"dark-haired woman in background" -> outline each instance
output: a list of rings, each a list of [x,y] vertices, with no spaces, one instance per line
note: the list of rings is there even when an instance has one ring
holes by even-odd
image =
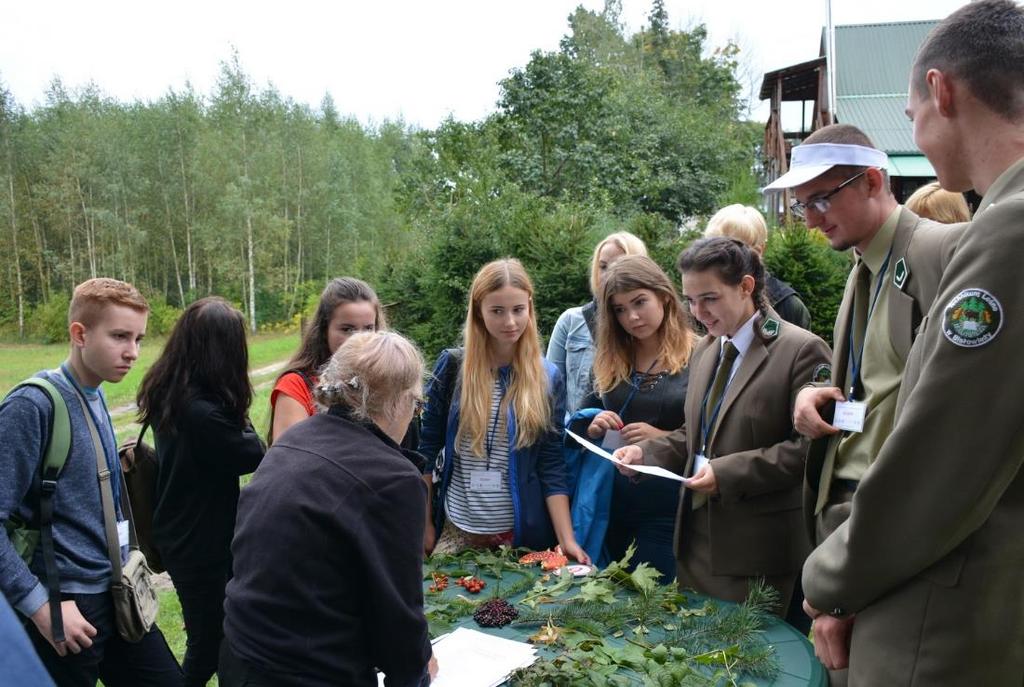
[[[294,424],[316,413],[313,394],[320,368],[327,362],[340,345],[355,333],[379,331],[387,327],[384,312],[376,292],[364,281],[350,277],[340,277],[331,280],[322,292],[315,315],[304,332],[300,348],[288,363],[286,370],[277,380],[270,396],[271,412],[269,443]],[[417,442],[414,436],[409,447],[415,448]]]
[[[154,542],[175,586],[181,605],[188,639],[183,667],[186,685],[205,685],[216,670],[222,632],[224,589],[231,572],[230,548],[239,494],[239,476],[255,471],[265,453],[263,444],[246,417],[253,393],[248,374],[248,353],[243,315],[224,300],[213,296],[196,301],[187,308],[173,328],[159,359],[145,374],[137,398],[141,421],[153,428],[159,465],[153,523]]]
[[[780,612],[786,609],[809,545],[801,514],[801,489],[807,443],[792,426],[792,405],[799,390],[827,368],[831,355],[827,345],[812,333],[783,321],[766,303],[764,296],[764,269],[757,254],[743,243],[725,238],[708,238],[695,241],[679,258],[684,298],[692,313],[709,333],[698,342],[690,361],[688,390],[685,405],[686,425],[670,435],[617,450],[624,463],[658,464],[686,477],[684,496],[676,521],[677,572],[680,585],[718,598],[742,602],[755,581],[764,578],[780,595]]]

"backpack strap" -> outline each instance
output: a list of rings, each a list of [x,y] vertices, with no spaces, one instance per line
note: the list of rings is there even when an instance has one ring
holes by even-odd
[[[15,389],[27,386],[34,386],[44,391],[50,399],[53,409],[50,434],[47,438],[45,453],[41,473],[51,472],[54,482],[60,474],[69,455],[71,446],[71,432],[69,412],[65,401],[61,393],[51,381],[37,377],[32,377],[21,382]]]
[[[63,396],[53,383],[42,378],[35,377],[24,380],[19,386],[34,386],[44,391],[49,398],[53,407],[53,414],[42,465],[34,478],[34,490],[39,496],[39,530],[50,609],[52,637],[55,643],[65,640],[61,608],[59,577],[56,563],[52,528],[53,518],[53,501],[58,479],[68,458],[71,446],[71,430],[69,412]]]

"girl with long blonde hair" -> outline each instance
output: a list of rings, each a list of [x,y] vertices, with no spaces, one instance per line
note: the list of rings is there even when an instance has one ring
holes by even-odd
[[[486,548],[506,544],[544,550],[558,542],[566,555],[582,562],[589,560],[574,538],[570,519],[566,468],[561,450],[560,427],[564,412],[563,380],[555,367],[542,358],[536,324],[532,282],[518,259],[503,259],[486,264],[473,279],[464,331],[464,349],[448,349],[440,355],[428,391],[419,452],[435,461],[433,484],[437,493],[428,506],[425,549],[451,553],[467,548]]]
[[[668,276],[653,260],[644,256],[624,256],[607,270],[598,301],[598,331],[594,369],[595,390],[587,398],[569,426],[577,433],[586,432],[594,441],[602,441],[607,450],[665,435],[684,424],[683,407],[688,384],[688,363],[694,339],[678,296]],[[619,559],[632,542],[638,547],[633,563],[649,562],[661,572],[665,582],[673,579],[675,566],[672,545],[674,520],[679,498],[678,485],[668,480],[647,480],[635,483],[614,471],[606,461],[591,456],[586,459],[581,469],[601,471],[604,498],[611,501],[597,511],[607,514],[606,531],[591,519],[573,517],[578,526],[588,528],[589,536],[580,536],[593,557],[602,549],[613,560]],[[579,494],[581,506],[589,495]],[[594,485],[589,479],[583,479],[580,484]]]

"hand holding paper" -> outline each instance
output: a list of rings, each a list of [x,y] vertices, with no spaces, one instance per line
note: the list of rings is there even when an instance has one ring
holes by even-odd
[[[683,477],[665,469],[657,466],[649,466],[636,463],[632,464],[625,464],[620,460],[600,447],[572,432],[567,430],[567,434],[591,452],[612,462],[619,466],[628,465],[629,468],[641,473],[672,479],[676,481],[683,481]]]

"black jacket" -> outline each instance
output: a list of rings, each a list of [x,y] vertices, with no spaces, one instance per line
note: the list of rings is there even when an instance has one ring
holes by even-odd
[[[187,411],[178,420],[175,434],[155,432],[156,450],[159,464],[153,520],[153,539],[164,564],[171,573],[221,573],[230,562],[230,548],[239,494],[239,476],[253,472],[261,461],[265,450],[262,441],[250,425],[242,426],[228,417],[220,405],[207,398],[198,398],[188,405]]]
[[[801,328],[810,330],[811,316],[807,308],[796,291],[792,286],[765,271],[765,284],[766,296],[773,309],[785,320]]]
[[[417,468],[377,427],[349,420],[334,409],[328,414],[314,416],[292,427],[275,442],[250,484],[242,492],[233,544],[234,576],[227,588],[225,635],[235,655],[277,677],[279,682],[309,685],[376,686],[375,666],[387,675],[389,687],[417,685],[423,681],[431,651],[423,605],[422,574],[426,487]]]

